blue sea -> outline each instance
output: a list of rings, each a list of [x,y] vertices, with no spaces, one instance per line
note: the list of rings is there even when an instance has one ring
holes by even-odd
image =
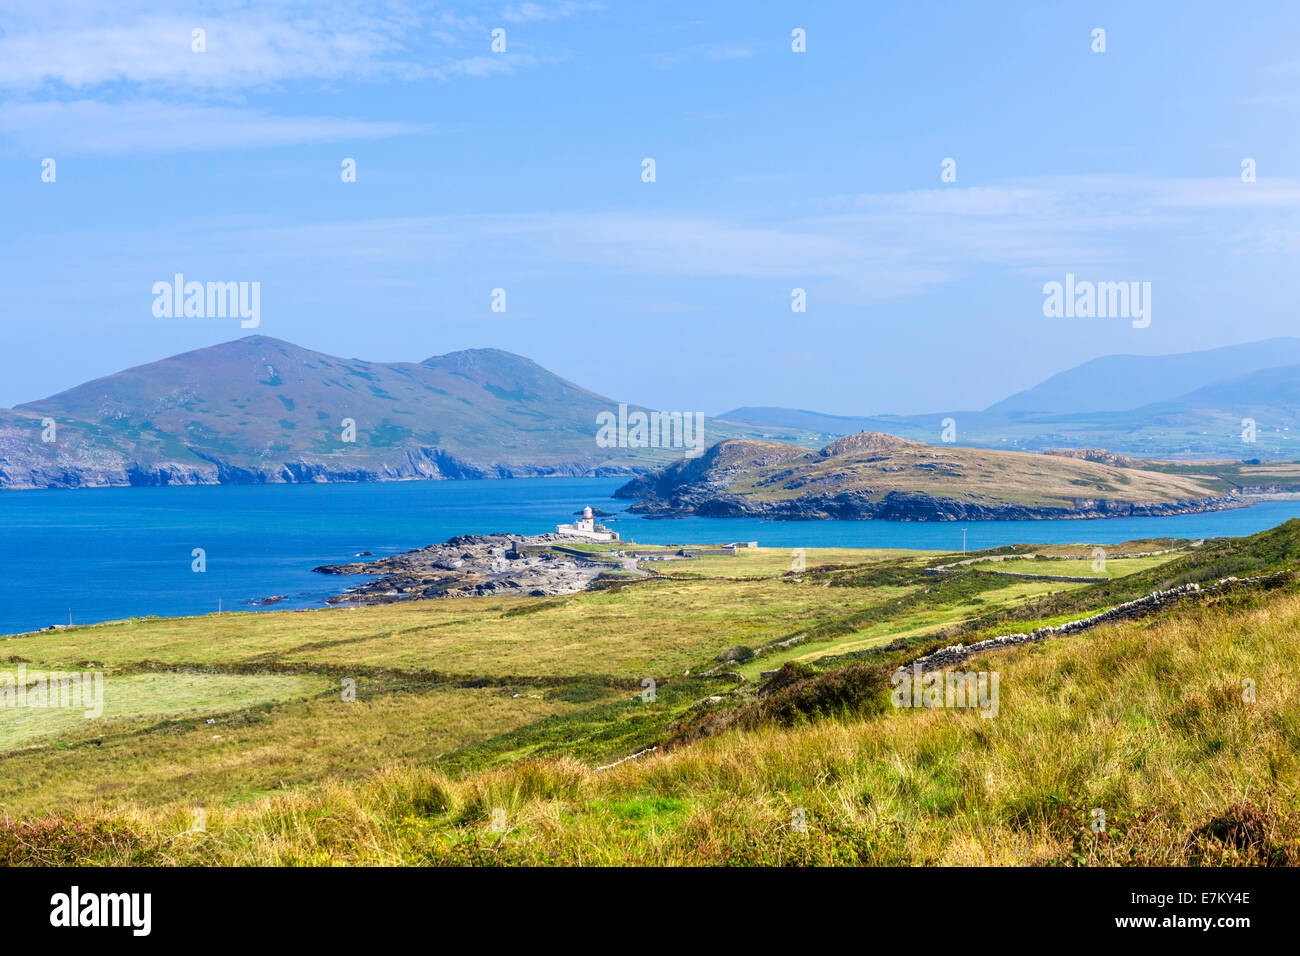
[[[620,479],[525,479],[513,480],[3,491],[0,499],[0,634],[23,632],[59,623],[87,623],[145,615],[183,615],[257,609],[256,601],[274,595],[287,596],[272,609],[314,607],[355,580],[312,573],[314,566],[350,560],[365,550],[379,557],[442,541],[456,534],[502,532],[529,534],[551,531],[587,504],[619,514],[610,524],[626,538],[644,543],[710,543],[757,540],[761,545],[787,547],[890,547],[960,550],[964,526],[968,550],[1014,543],[1114,543],[1130,539],[1167,536],[1193,538],[1249,535],[1300,515],[1300,501],[1274,501],[1239,510],[1173,517],[1051,521],[936,523],[868,521],[778,522],[744,519],[642,519],[625,513],[629,503],[610,498]],[[205,551],[206,572],[192,571],[196,547]]]

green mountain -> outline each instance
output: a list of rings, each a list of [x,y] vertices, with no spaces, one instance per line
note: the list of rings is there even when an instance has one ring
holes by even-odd
[[[123,371],[0,413],[0,487],[18,488],[153,484],[241,483],[634,474],[684,456],[685,447],[607,448],[597,445],[597,414],[618,412],[618,403],[560,378],[526,358],[496,349],[465,350],[413,363],[383,363],[329,356],[264,336],[251,336]],[[708,421],[705,432],[710,441],[726,435],[756,434],[752,427]],[[54,421],[54,441],[42,441],[43,422]]]

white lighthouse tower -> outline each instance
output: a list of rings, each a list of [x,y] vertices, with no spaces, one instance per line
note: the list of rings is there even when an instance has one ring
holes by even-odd
[[[619,541],[619,534],[606,527],[595,523],[593,511],[590,506],[585,506],[579,519],[571,524],[558,524],[556,530],[558,534],[578,536],[595,540],[606,541]]]

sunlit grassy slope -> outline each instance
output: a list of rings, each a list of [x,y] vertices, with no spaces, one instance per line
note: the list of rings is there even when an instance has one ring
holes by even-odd
[[[17,708],[0,719],[0,752],[10,751],[53,737],[84,737],[91,730],[97,740],[133,726],[136,718],[155,718],[193,713],[205,716],[318,694],[325,688],[325,680],[311,675],[163,673],[143,673],[101,678],[103,710],[102,721],[94,711],[95,678],[82,681],[81,707],[29,709]],[[50,677],[49,672],[29,671],[25,674],[28,682]]]
[[[121,705],[111,721],[52,726],[4,744],[0,795],[10,819],[0,831],[0,862],[277,863],[1098,863],[1297,862],[1300,690],[1290,677],[1300,649],[1300,592],[1286,568],[1300,564],[1300,522],[1239,542],[1215,541],[1136,561],[1136,571],[1096,585],[1027,581],[983,573],[930,576],[924,570],[962,557],[937,553],[817,554],[799,571],[782,551],[665,566],[664,577],[566,598],[414,603],[362,609],[142,621],[37,634],[0,642],[0,659],[51,667],[106,663],[111,687],[159,679],[157,705]],[[1281,571],[1268,579],[1204,593],[1151,616],[1011,650],[985,653],[962,666],[1001,674],[997,717],[960,709],[900,710],[889,705],[889,673],[929,648],[1070,618],[1172,584]],[[176,692],[197,672],[248,683],[222,700],[186,708]],[[185,835],[197,806],[206,810],[207,832]],[[345,702],[339,690],[346,677],[356,680],[357,702]],[[1105,835],[1089,829],[1095,808],[1106,811]],[[605,770],[598,768],[654,746],[659,749]],[[272,679],[292,676],[310,683],[279,687]],[[785,664],[775,681],[757,676]]]

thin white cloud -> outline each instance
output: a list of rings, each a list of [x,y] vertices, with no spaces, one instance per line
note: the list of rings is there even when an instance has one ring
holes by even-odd
[[[327,117],[280,116],[249,108],[178,105],[146,100],[120,104],[81,100],[72,102],[17,103],[0,106],[0,139],[13,151],[39,155],[114,154],[141,152],[170,152],[248,148],[382,138],[424,131],[425,127],[404,123],[359,121]]]
[[[75,96],[109,86],[137,87],[157,99],[180,92],[229,94],[293,84],[490,76],[554,58],[490,55],[490,26],[476,17],[451,14],[430,3],[395,0],[319,0],[271,0],[223,3],[219,12],[179,12],[173,4],[147,0],[123,0],[107,5],[77,0],[11,0],[0,33],[0,89],[29,96],[41,91],[72,91]],[[504,18],[518,22],[565,17],[598,8],[592,4],[566,3],[542,5],[531,3],[505,11]],[[196,50],[195,30],[202,30],[202,52]]]
[[[756,51],[752,46],[736,45],[711,44],[703,47],[703,54],[706,59],[713,61],[724,61],[749,58],[755,55]]]
[[[544,3],[526,2],[507,7],[501,16],[506,22],[516,24],[552,20],[566,18],[580,13],[604,10],[603,4],[595,3],[572,2],[565,0],[565,2]]]
[[[1225,212],[1200,180],[1126,180],[1102,190],[1093,178],[1060,178],[989,187],[924,190],[835,199],[809,217],[751,209],[741,216],[664,213],[575,212],[431,216],[267,226],[243,221],[192,223],[168,231],[168,247],[156,249],[156,232],[116,244],[120,253],[142,261],[181,253],[174,236],[195,236],[194,255],[242,256],[271,270],[290,249],[295,268],[308,264],[319,274],[340,275],[359,269],[380,282],[421,276],[429,282],[498,277],[612,277],[769,280],[780,288],[817,287],[820,301],[860,306],[918,296],[973,276],[1041,277],[1106,269],[1108,275],[1144,275],[1152,266],[1152,249],[1167,254],[1180,235],[1198,236],[1211,229],[1229,245],[1224,254],[1247,248],[1251,234],[1258,250],[1276,254],[1300,247],[1300,231],[1292,208],[1249,206]],[[1203,208],[1186,204],[1199,195]]]
[[[75,18],[7,28],[0,38],[0,88],[27,92],[53,84],[81,90],[117,83],[156,85],[206,90],[239,90],[282,82],[427,74],[428,68],[403,55],[403,23],[359,16],[355,21],[279,18],[250,11],[221,17],[144,12],[86,19]],[[194,30],[203,30],[203,52],[195,51]]]
[[[585,213],[448,217],[300,227],[269,238],[270,243],[352,255],[364,253],[375,260],[480,263],[574,274],[593,269],[626,275],[763,279],[825,282],[843,302],[865,303],[919,294],[991,266],[1019,276],[1053,274],[1064,269],[1142,269],[1154,245],[1167,246],[1169,236],[1221,226],[1231,235],[1257,235],[1259,249],[1288,249],[1300,243],[1293,210],[1300,201],[1300,181],[1247,184],[1197,179],[1054,177],[999,186],[921,190],[834,199],[815,215],[792,218],[754,212],[737,219],[717,215]]]
[[[0,29],[0,91],[10,94],[0,110],[0,152],[53,154],[154,152],[257,147],[386,137],[429,130],[412,123],[294,115],[273,108],[275,92],[329,87],[344,82],[395,82],[502,76],[557,59],[553,56],[518,52],[490,53],[490,28],[474,16],[462,16],[420,0],[228,0],[217,7],[202,3],[188,13],[163,0],[117,0],[113,5],[83,0],[8,0]],[[591,3],[527,4],[516,13],[527,19],[555,19],[595,8]]]
[[[524,54],[510,53],[506,54],[487,54],[450,61],[433,71],[438,77],[444,79],[459,75],[474,77],[482,77],[511,74],[521,67],[531,66],[539,62],[537,58]]]
[[[651,65],[660,70],[670,70],[688,61],[701,60],[713,62],[724,62],[750,58],[758,52],[752,45],[736,44],[698,44],[678,52],[653,54],[650,58]]]
[[[1113,255],[1082,238],[1023,222],[951,223],[942,227],[929,217],[915,216],[910,224],[854,212],[788,221],[738,221],[695,215],[590,213],[409,218],[382,221],[336,222],[259,230],[242,234],[235,244],[269,250],[292,248],[297,256],[341,263],[363,261],[381,269],[447,270],[449,274],[499,269],[538,275],[609,275],[770,280],[797,285],[819,282],[841,301],[860,304],[910,296],[959,279],[981,264],[1046,269],[1063,260],[1080,266],[1109,260]]]
[[[1243,183],[1238,175],[1219,179],[1183,179],[1161,186],[1154,197],[1154,204],[1171,208],[1252,207],[1278,209],[1300,209],[1300,178],[1260,176],[1255,182]]]

